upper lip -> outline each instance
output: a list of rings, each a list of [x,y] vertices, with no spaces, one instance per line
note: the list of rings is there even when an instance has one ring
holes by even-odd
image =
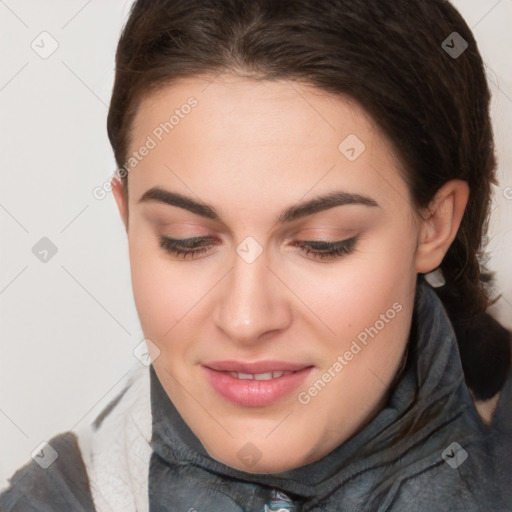
[[[276,371],[297,371],[312,366],[311,364],[296,363],[274,360],[267,360],[252,362],[246,362],[231,360],[226,361],[218,361],[203,363],[203,365],[213,370],[253,374],[258,374]]]

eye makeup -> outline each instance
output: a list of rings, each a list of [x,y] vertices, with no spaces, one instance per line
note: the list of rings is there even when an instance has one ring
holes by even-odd
[[[193,259],[205,254],[212,252],[215,246],[221,243],[219,240],[208,236],[204,236],[182,239],[171,238],[160,234],[159,246],[165,251],[179,258],[186,259]],[[357,237],[353,237],[345,240],[335,241],[296,241],[292,244],[309,257],[320,260],[327,259],[335,259],[351,253],[355,248]]]

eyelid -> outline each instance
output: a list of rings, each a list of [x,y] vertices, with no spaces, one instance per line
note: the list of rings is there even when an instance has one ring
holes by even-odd
[[[302,246],[302,250],[307,254],[314,254],[316,259],[329,258],[333,259],[340,258],[344,255],[348,255],[354,251],[358,238],[356,235],[354,237],[342,240],[333,241],[331,240],[314,240],[298,241],[294,242],[294,246]]]
[[[195,237],[184,239],[174,239],[161,234],[159,237],[159,246],[166,252],[184,260],[188,258],[193,259],[198,255],[210,253],[213,245],[218,245],[219,241],[218,240],[211,243],[206,243],[213,237],[203,236]],[[200,244],[195,247],[186,247],[192,245],[196,242],[200,242]]]
[[[202,247],[206,245],[218,245],[221,241],[211,236],[205,235],[183,238],[175,238],[164,235],[160,235],[160,240],[168,245],[172,245],[181,247],[185,249],[189,249],[193,250],[194,246],[197,247]]]
[[[356,237],[352,237],[347,239],[339,240],[326,240],[322,239],[316,240],[299,240],[294,243],[297,244],[302,244],[300,243],[312,245],[319,247],[324,247],[328,249],[333,247],[351,244],[356,241]]]
[[[289,238],[298,239],[296,238],[304,237],[307,241],[318,240],[333,241],[340,241],[344,239],[350,238],[357,234],[361,229],[361,227],[351,227],[349,228],[335,227],[330,224],[321,225],[294,230]]]
[[[200,243],[213,239],[213,237],[207,235],[203,235],[184,238],[174,238],[163,235],[161,235],[169,241],[180,243],[184,245],[193,244],[193,243],[202,242]]]

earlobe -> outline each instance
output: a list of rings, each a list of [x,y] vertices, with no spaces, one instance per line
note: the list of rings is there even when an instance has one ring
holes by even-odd
[[[111,189],[122,221],[127,230],[128,216],[127,199],[127,195],[125,192],[125,185],[116,177],[111,178]]]
[[[416,271],[420,273],[427,273],[437,268],[441,263],[445,255],[456,236],[466,207],[470,192],[467,182],[460,180],[451,180],[441,187],[424,213],[421,223],[416,259]]]

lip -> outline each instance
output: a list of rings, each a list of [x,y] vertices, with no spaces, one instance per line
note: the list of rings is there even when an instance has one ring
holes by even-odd
[[[216,361],[202,364],[212,370],[221,371],[229,371],[241,373],[249,373],[253,374],[264,373],[272,371],[297,371],[312,366],[311,364],[291,363],[291,362],[275,360],[265,360],[254,362],[244,362],[233,360],[228,360],[224,361]]]
[[[312,365],[269,360],[256,362],[220,361],[206,363],[201,366],[212,388],[221,396],[227,400],[238,405],[252,407],[259,407],[269,405],[288,395],[295,389],[303,383],[313,368]],[[225,373],[230,372],[257,374],[275,371],[291,371],[295,373],[269,380],[242,380]]]

